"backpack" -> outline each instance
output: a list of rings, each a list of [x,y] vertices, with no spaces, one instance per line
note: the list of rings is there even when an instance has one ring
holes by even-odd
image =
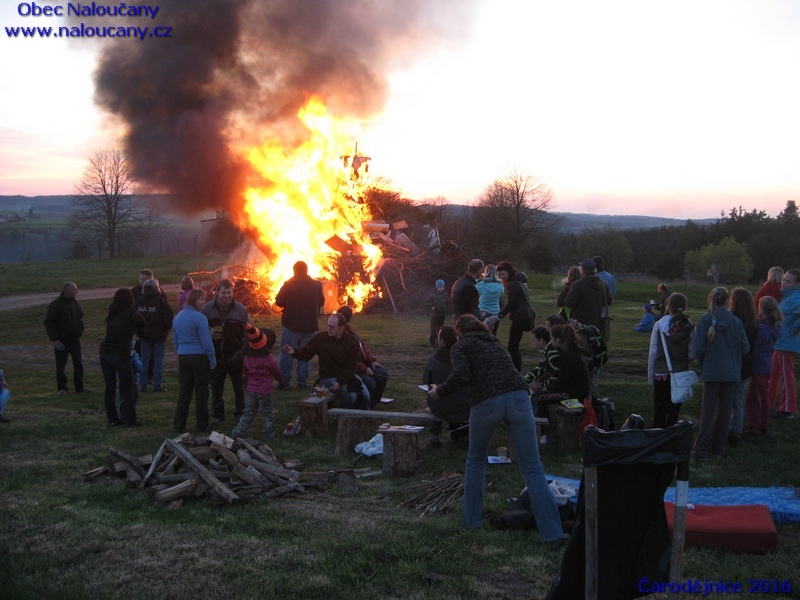
[[[607,344],[600,331],[595,325],[583,325],[577,332],[583,337],[586,343],[584,354],[590,359],[589,367],[590,371],[601,368],[607,363],[608,357],[608,349]]]

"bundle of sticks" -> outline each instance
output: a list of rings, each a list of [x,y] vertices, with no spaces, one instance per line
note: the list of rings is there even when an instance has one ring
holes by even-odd
[[[104,475],[124,476],[130,483],[153,494],[156,501],[170,508],[178,508],[185,498],[206,496],[215,504],[231,504],[261,498],[274,498],[292,493],[303,493],[310,487],[325,489],[341,475],[337,470],[319,472],[301,473],[303,465],[297,461],[282,461],[265,443],[257,448],[243,438],[232,439],[214,431],[208,438],[193,439],[187,434],[164,441],[155,456],[134,457],[110,447],[108,464],[82,474],[85,480],[90,481]]]
[[[422,509],[421,517],[443,511],[450,505],[456,502],[463,496],[464,486],[464,475],[456,473],[448,472],[440,475],[435,480],[402,490],[386,494],[384,496],[405,494],[415,492],[413,496],[399,505],[417,510]]]

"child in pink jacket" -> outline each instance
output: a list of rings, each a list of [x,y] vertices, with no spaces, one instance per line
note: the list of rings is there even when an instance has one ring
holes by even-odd
[[[271,330],[260,330],[247,323],[246,328],[249,342],[245,348],[243,364],[243,388],[245,392],[245,406],[244,411],[238,423],[231,434],[234,439],[244,436],[255,418],[257,412],[261,413],[263,424],[263,439],[267,442],[271,442],[275,435],[274,420],[274,411],[272,402],[273,384],[273,377],[280,384],[284,382],[277,362],[269,353],[276,340],[276,333]]]

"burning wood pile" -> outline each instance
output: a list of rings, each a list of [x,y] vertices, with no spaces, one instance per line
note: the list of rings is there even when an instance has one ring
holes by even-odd
[[[249,314],[270,314],[274,311],[258,280],[258,265],[227,265],[211,271],[199,270],[187,274],[193,279],[195,287],[205,292],[207,301],[213,301],[219,282],[224,279],[229,279],[235,284],[235,299],[246,307]]]
[[[242,438],[232,439],[214,431],[208,438],[193,439],[186,433],[175,439],[166,439],[155,456],[134,457],[110,447],[108,463],[83,474],[84,481],[92,481],[102,476],[124,477],[131,484],[153,494],[157,502],[168,508],[179,508],[186,498],[206,496],[213,504],[231,504],[264,498],[271,499],[290,494],[303,494],[310,488],[325,490],[331,485],[337,485],[351,492],[356,491],[356,481],[352,468],[313,472],[301,472],[304,466],[298,461],[286,461],[279,459],[265,443],[257,448]]]

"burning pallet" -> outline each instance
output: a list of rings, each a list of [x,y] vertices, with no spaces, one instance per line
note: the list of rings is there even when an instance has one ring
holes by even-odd
[[[302,472],[303,466],[299,461],[285,461],[277,457],[266,443],[256,447],[243,438],[232,439],[215,431],[207,438],[192,439],[188,434],[164,441],[155,456],[134,457],[110,447],[108,463],[83,474],[84,481],[92,481],[102,476],[124,477],[131,484],[153,494],[157,502],[169,508],[179,508],[186,498],[207,496],[213,504],[231,504],[264,498],[270,499],[294,493],[302,494],[311,488],[323,490],[334,484],[352,492],[356,491],[355,477],[352,469],[337,469],[314,472]]]

